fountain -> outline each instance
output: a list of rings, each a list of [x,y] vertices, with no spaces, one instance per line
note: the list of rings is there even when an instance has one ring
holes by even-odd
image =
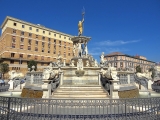
[[[88,54],[88,50],[87,45],[91,38],[92,37],[83,36],[84,11],[82,14],[82,20],[78,24],[78,36],[72,37],[73,47],[73,56],[70,61],[70,65],[66,65],[65,61],[59,53],[56,62],[51,62],[50,65],[44,68],[43,72],[38,72],[34,71],[34,65],[32,71],[28,70],[26,83],[21,93],[21,97],[42,98],[92,98],[96,99],[113,98],[132,98],[139,97],[139,90],[138,85],[143,85],[145,89],[148,93],[148,78],[146,78],[147,74],[144,75],[145,77],[142,77],[142,75],[137,76],[131,68],[125,71],[120,70],[120,71],[113,67],[104,60],[104,53],[101,54],[100,59],[100,64],[93,58],[93,56]],[[119,77],[125,75],[127,80],[125,84],[123,82],[123,78]],[[134,78],[134,80],[131,80],[131,76]]]

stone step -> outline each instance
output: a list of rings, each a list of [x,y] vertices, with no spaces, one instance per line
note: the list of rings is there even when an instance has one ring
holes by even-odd
[[[98,89],[95,90],[87,89],[86,90],[82,89],[59,89],[55,91],[58,92],[66,92],[64,93],[69,92],[92,92],[90,93],[95,92],[100,93],[101,92],[105,92],[101,90],[103,89],[96,90]]]
[[[63,85],[59,87],[59,89],[58,87],[54,93],[52,93],[52,98],[108,98],[109,95],[108,94],[100,85]]]
[[[91,88],[89,89],[102,89],[102,87],[100,86],[62,86],[58,87],[61,89],[64,88],[68,88],[72,89],[76,88],[83,89],[87,88],[87,89]]]
[[[50,97],[55,98],[84,98],[82,99],[87,98],[108,98],[108,95],[76,95],[72,94],[74,95],[53,95]]]
[[[71,92],[67,93],[59,92],[53,93],[53,95],[106,95],[108,93],[103,92],[99,93],[91,92],[85,92],[87,93],[82,92],[78,91],[80,92]]]

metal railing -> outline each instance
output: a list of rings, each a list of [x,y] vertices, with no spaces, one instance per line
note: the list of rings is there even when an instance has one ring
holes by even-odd
[[[160,118],[160,98],[143,98],[121,99],[41,99],[23,98],[1,97],[0,98],[0,119],[3,120],[35,120],[61,120],[65,119],[70,120],[88,120],[92,119],[97,120],[97,119],[106,120],[116,120],[114,119],[123,120],[159,120]]]

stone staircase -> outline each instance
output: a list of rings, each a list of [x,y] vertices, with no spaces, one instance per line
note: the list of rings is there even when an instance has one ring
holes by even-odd
[[[81,98],[83,99],[86,98],[109,98],[109,96],[107,92],[99,85],[63,85],[58,88],[56,90],[52,95],[51,98],[79,98],[77,99]]]

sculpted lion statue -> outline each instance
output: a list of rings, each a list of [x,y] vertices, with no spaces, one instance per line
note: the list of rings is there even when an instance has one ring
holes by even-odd
[[[14,70],[12,70],[8,72],[10,76],[10,80],[11,79],[17,78],[24,77],[24,74],[22,73],[17,72]]]

